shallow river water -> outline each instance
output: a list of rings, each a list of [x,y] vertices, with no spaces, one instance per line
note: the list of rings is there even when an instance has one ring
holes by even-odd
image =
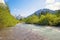
[[[43,27],[45,26],[40,26],[29,24],[18,24],[14,27],[8,28],[0,31],[0,40],[60,40],[60,32],[59,28],[51,27],[47,26]]]

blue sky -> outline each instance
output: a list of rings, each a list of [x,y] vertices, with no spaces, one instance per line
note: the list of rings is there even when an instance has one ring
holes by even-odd
[[[8,3],[11,13],[11,14],[15,16],[16,14],[16,16],[19,15],[26,17],[26,16],[30,15],[36,11],[40,9],[44,9],[45,8],[53,10],[57,10],[60,9],[60,0],[4,0]]]

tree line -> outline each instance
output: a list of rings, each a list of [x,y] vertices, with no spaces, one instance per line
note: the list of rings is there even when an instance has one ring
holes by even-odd
[[[28,18],[23,18],[19,20],[29,24],[33,24],[44,25],[56,26],[60,26],[60,10],[58,10],[54,13],[50,13],[48,12],[44,14],[42,11],[41,14],[39,16],[35,14],[27,17]]]

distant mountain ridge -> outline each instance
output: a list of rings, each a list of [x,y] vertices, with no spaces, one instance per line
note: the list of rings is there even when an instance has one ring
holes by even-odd
[[[54,10],[46,9],[41,9],[39,10],[38,10],[32,14],[26,17],[20,16],[22,15],[19,15],[16,17],[17,19],[26,18],[30,16],[33,16],[35,13],[38,17],[42,12],[43,14],[48,13],[54,14],[57,13],[55,12],[59,10]]]
[[[15,19],[20,19],[25,18],[23,16],[19,15],[15,17],[17,18]]]
[[[44,14],[48,12],[49,13],[55,13],[55,11],[48,9],[41,9],[37,11],[33,14],[35,14],[38,15],[42,13],[43,11]]]
[[[43,12],[43,14],[48,13],[50,13],[55,14],[57,10],[53,11],[55,10],[46,9],[42,9],[38,10],[32,14],[26,17],[33,16],[34,14],[38,16]]]

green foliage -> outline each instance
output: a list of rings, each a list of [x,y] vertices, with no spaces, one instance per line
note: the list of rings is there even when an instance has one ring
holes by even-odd
[[[57,16],[60,17],[60,10],[57,10],[56,13]]]
[[[32,16],[31,16],[27,18],[26,19],[26,23],[29,23],[34,24],[38,23],[39,19],[38,16],[34,15]]]
[[[8,6],[0,6],[0,28],[9,27],[13,26],[19,21],[17,20],[10,14],[10,10],[9,10]]]
[[[56,16],[56,15],[49,13],[47,14],[46,15],[47,20],[48,18],[49,24],[50,25],[55,25],[57,23],[55,21],[57,17]]]
[[[57,10],[55,14],[49,13],[48,12],[44,14],[42,11],[43,14],[40,14],[40,16],[38,16],[35,14],[24,19],[26,23],[36,24],[45,25],[49,25],[54,26],[59,25],[60,27],[60,10]]]
[[[40,21],[40,25],[42,23],[44,25],[56,25],[57,23],[57,16],[53,14],[49,13],[47,13],[47,14],[42,16],[41,14]]]
[[[47,16],[41,15],[39,20],[39,24],[42,25],[48,25],[48,21],[46,17]]]

